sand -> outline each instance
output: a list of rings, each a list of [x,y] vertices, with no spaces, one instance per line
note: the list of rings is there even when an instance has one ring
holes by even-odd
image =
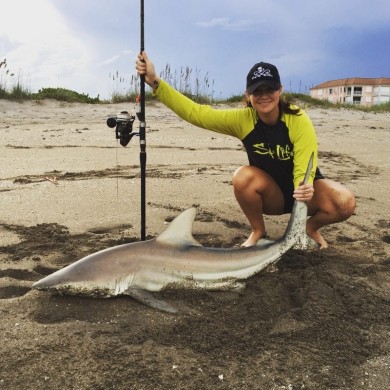
[[[34,282],[62,267],[100,249],[140,239],[140,194],[139,141],[136,136],[126,148],[119,145],[112,130],[105,125],[107,117],[125,109],[132,112],[133,104],[103,105],[70,104],[50,100],[20,103],[0,100],[0,151],[1,161],[0,204],[0,389],[293,389],[388,389],[390,385],[389,257],[390,239],[389,176],[390,114],[365,113],[357,111],[307,108],[318,134],[320,166],[325,175],[343,183],[357,196],[357,211],[348,221],[324,228],[322,233],[331,245],[326,251],[290,251],[272,268],[264,270],[248,280],[247,287],[241,294],[194,291],[164,292],[158,295],[183,310],[175,315],[158,312],[127,297],[104,299],[56,296],[30,289]],[[158,102],[146,106],[147,138],[147,237],[153,238],[181,211],[195,205],[199,211],[194,226],[194,235],[204,246],[229,247],[242,242],[249,234],[249,227],[233,196],[231,177],[236,168],[246,163],[246,155],[238,140],[195,128],[179,119]],[[265,218],[268,232],[273,239],[282,236],[288,220],[287,216]]]

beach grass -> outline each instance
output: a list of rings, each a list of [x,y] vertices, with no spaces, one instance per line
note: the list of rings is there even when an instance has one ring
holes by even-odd
[[[34,93],[23,83],[21,71],[17,75],[9,68],[6,58],[0,62],[0,99],[17,100],[15,101],[53,99],[61,101],[93,104],[100,103],[112,103],[135,102],[139,94],[139,87],[140,81],[138,75],[133,75],[128,79],[120,75],[118,71],[109,74],[109,79],[112,85],[110,92],[110,99],[106,100],[99,97],[91,97],[86,94],[63,88],[43,88]],[[165,80],[180,92],[197,102],[203,104],[234,103],[245,102],[244,94],[236,94],[226,98],[216,96],[214,81],[207,71],[204,75],[197,67],[195,70],[188,66],[182,66],[178,71],[167,64],[160,73],[160,77]],[[372,106],[341,104],[335,104],[325,100],[315,99],[304,93],[284,92],[285,99],[302,107],[317,107],[341,109],[349,109],[367,112],[390,112],[390,102]],[[146,101],[155,99],[150,91],[146,91],[145,95]]]

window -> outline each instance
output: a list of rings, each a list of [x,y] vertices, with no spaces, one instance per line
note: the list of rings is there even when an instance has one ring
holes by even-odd
[[[381,89],[381,95],[390,95],[390,87],[384,86],[382,86]]]
[[[366,86],[365,89],[366,92],[371,93],[372,91],[372,86]]]

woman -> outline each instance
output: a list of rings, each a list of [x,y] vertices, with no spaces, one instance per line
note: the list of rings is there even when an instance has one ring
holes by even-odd
[[[139,54],[136,63],[137,74],[145,76],[145,81],[153,90],[158,99],[183,119],[194,125],[210,130],[239,138],[245,146],[249,160],[249,165],[238,168],[232,177],[235,196],[251,226],[252,232],[242,246],[254,246],[266,233],[263,215],[279,215],[291,212],[294,200],[305,201],[308,207],[307,234],[323,249],[329,246],[318,230],[327,225],[346,220],[353,214],[355,207],[355,196],[346,188],[338,183],[323,177],[317,167],[317,141],[313,126],[309,118],[303,110],[286,102],[281,98],[282,88],[278,71],[274,65],[262,62],[255,64],[250,70],[247,76],[246,89],[247,107],[242,109],[216,110],[206,105],[197,104],[174,89],[158,77],[153,64],[145,52]],[[314,165],[308,184],[302,184],[307,165],[312,152],[314,152]]]

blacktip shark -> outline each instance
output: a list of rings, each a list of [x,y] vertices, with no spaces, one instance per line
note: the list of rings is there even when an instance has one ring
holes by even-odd
[[[210,248],[204,247],[192,237],[192,227],[196,214],[196,208],[191,208],[178,215],[159,236],[150,240],[120,245],[91,254],[36,282],[32,287],[38,290],[47,290],[62,295],[80,295],[96,297],[111,297],[121,295],[128,295],[148,306],[167,312],[173,313],[178,310],[168,303],[155,297],[152,293],[168,289],[193,289],[215,291],[240,291],[246,286],[243,281],[279,260],[284,253],[293,247],[306,248],[308,238],[306,234],[307,207],[305,202],[295,201],[289,222],[283,237],[275,241],[261,240],[256,246],[244,248]],[[306,184],[313,165],[313,154],[309,162],[304,181]]]

